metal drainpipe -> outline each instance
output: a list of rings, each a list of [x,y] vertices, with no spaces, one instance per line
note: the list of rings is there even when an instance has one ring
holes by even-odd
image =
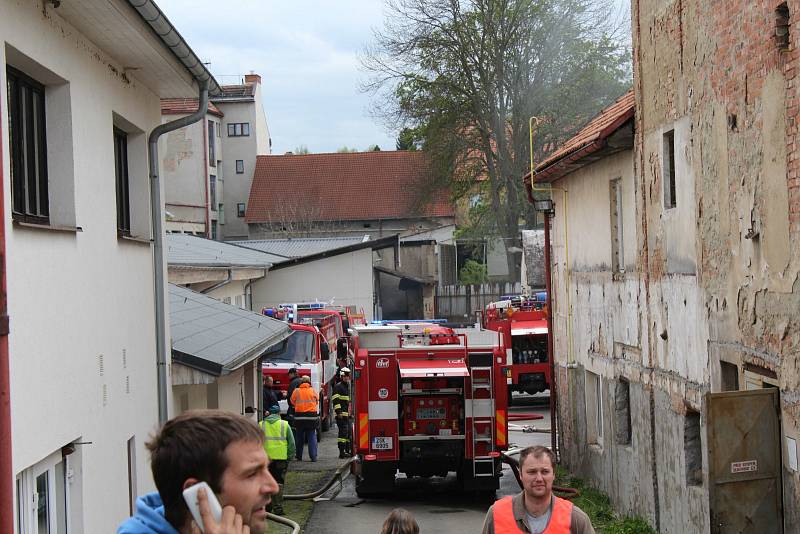
[[[10,403],[10,362],[8,344],[8,325],[6,291],[5,259],[6,255],[5,242],[4,195],[1,179],[0,182],[0,532],[13,532],[14,526],[14,510],[13,493],[14,475],[12,467],[11,410]],[[0,144],[0,178],[2,178],[3,159],[2,146]]]
[[[232,269],[228,269],[227,275],[226,279],[199,292],[203,294],[206,294],[218,288],[222,287],[226,285],[232,281]]]
[[[546,298],[547,314],[548,336],[547,342],[550,373],[550,405],[551,427],[551,449],[560,462],[560,457],[557,438],[558,428],[556,372],[554,348],[552,281],[550,232],[550,213],[544,212],[545,268]]]
[[[158,387],[157,391],[159,419],[160,425],[168,420],[167,354],[166,339],[165,294],[165,285],[166,281],[164,273],[162,207],[159,175],[158,140],[163,134],[176,130],[197,122],[205,117],[208,105],[208,81],[201,82],[198,110],[192,114],[158,126],[151,132],[148,140],[149,166],[151,185],[150,192],[152,225],[153,231],[153,250],[156,333],[157,357],[157,373]]]

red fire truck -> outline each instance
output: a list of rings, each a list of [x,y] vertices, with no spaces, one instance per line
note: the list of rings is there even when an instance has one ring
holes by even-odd
[[[521,297],[511,297],[488,305],[481,318],[482,328],[502,332],[505,344],[510,350],[507,363],[511,369],[511,375],[507,382],[508,386],[509,404],[512,400],[511,395],[513,391],[535,394],[549,389],[551,382],[551,369],[549,364],[547,311],[543,301],[544,297],[539,298]]]
[[[310,377],[312,386],[319,394],[322,432],[328,430],[333,419],[332,406],[330,402],[336,369],[336,363],[329,356],[344,342],[344,331],[341,317],[338,312],[300,307],[295,305],[261,310],[263,314],[289,321],[293,333],[282,343],[265,354],[262,360],[262,376],[273,376],[274,387],[285,394],[289,385],[288,370],[296,367],[300,376],[306,375]],[[285,399],[280,402],[283,414],[289,408]]]
[[[486,336],[485,332],[463,333],[429,322],[386,323],[353,327],[352,347],[354,354],[353,397],[356,491],[361,496],[391,492],[397,470],[411,477],[445,476],[454,471],[466,490],[492,492],[498,488],[501,469],[500,452],[508,446],[507,395],[504,374],[506,356],[498,335]]]

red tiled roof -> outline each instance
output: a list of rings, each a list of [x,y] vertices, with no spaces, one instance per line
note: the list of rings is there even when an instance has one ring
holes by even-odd
[[[162,115],[179,114],[190,114],[196,112],[198,108],[199,102],[199,98],[165,98],[161,100],[161,111]],[[221,117],[225,116],[212,102],[208,102],[208,113]]]
[[[371,151],[373,152],[258,156],[245,219],[249,223],[286,220],[319,221],[393,219],[418,216],[437,217],[453,217],[456,211],[446,192],[437,192],[421,210],[414,209],[417,196],[429,177],[425,155],[418,151]]]
[[[630,90],[619,98],[612,104],[604,109],[571,138],[536,167],[536,181],[544,181],[548,179],[549,175],[557,172],[562,163],[572,163],[585,156],[602,148],[603,142],[620,127],[633,117],[635,102],[633,90]]]

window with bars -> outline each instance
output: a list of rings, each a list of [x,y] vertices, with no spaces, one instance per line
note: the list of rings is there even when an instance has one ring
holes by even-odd
[[[45,101],[45,86],[14,68],[7,67],[7,83],[11,180],[12,190],[12,216],[17,220],[40,224],[49,224],[49,210],[46,132]]]
[[[228,123],[227,127],[228,129],[228,137],[250,136],[250,127],[249,123]]]
[[[113,128],[116,189],[117,227],[118,235],[127,236],[131,235],[130,186],[129,181],[128,146],[128,138],[127,133],[117,127]]]

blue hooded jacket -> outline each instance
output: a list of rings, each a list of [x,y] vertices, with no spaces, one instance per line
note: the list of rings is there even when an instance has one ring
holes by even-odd
[[[136,505],[136,512],[134,516],[129,518],[121,524],[117,531],[117,534],[179,534],[177,530],[167,521],[164,515],[164,507],[159,494],[155,492],[137,498]]]

